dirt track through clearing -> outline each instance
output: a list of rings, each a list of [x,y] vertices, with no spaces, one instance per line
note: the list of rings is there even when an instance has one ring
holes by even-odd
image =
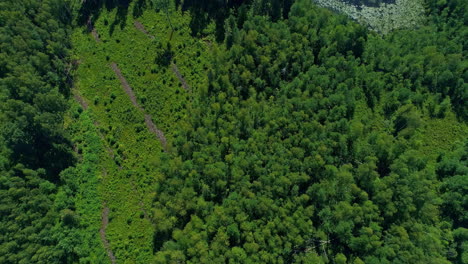
[[[109,209],[104,202],[104,206],[102,212],[102,218],[100,232],[100,236],[108,255],[110,259],[112,264],[116,264],[116,258],[112,251],[110,247],[110,244],[106,237],[106,229],[109,223]]]
[[[94,38],[96,42],[101,42],[100,37],[99,39],[99,35],[96,29],[95,29],[91,19],[91,18],[90,16],[87,22],[87,27],[88,31],[90,31]]]
[[[132,89],[126,80],[123,76],[120,70],[115,62],[113,62],[112,64],[111,62],[111,67],[117,76],[121,83],[125,91],[130,98],[131,101],[133,105],[141,111],[145,111],[144,110],[138,103],[136,99],[136,97]]]
[[[151,132],[157,136],[161,143],[164,148],[166,148],[167,144],[166,138],[165,137],[162,131],[158,129],[155,125],[152,120],[152,118],[149,114],[145,114],[145,123],[150,131]]]
[[[83,97],[76,93],[74,93],[74,97],[75,99],[81,106],[84,110],[87,110],[89,106],[87,102],[85,101]]]
[[[156,38],[148,32],[145,28],[143,24],[138,21],[135,21],[134,24],[136,28],[148,36],[152,39]]]
[[[109,258],[112,264],[116,264],[116,258],[113,252],[107,239],[106,232],[107,227],[109,223],[109,209],[106,204],[106,202],[103,202],[103,206],[101,220],[101,227],[99,232],[103,244]],[[99,35],[97,31],[92,24],[90,20],[88,22],[88,29],[90,29],[93,36],[96,42],[101,42]],[[88,105],[86,101],[79,95],[75,94],[75,98],[85,110],[88,109]],[[115,160],[115,156],[113,150],[106,144],[105,148],[107,149],[108,154],[111,159]],[[103,142],[106,143],[105,137],[98,129],[98,134]],[[98,128],[99,124],[96,120],[93,124]],[[107,175],[107,170],[104,174],[105,178]],[[119,166],[119,169],[122,170],[122,166]]]
[[[126,80],[115,62],[113,62],[112,64],[111,62],[111,67],[117,76],[121,83],[124,90],[130,98],[131,101],[134,106],[145,114],[145,123],[148,129],[151,133],[155,134],[161,143],[162,147],[163,147],[164,151],[167,151],[167,141],[165,137],[163,132],[157,128],[152,119],[151,115],[147,114],[143,107],[140,106],[137,101],[134,93],[133,90]]]
[[[143,107],[138,104],[137,99],[134,92],[122,74],[116,63],[114,61],[111,65],[112,70],[114,71],[121,83],[124,90],[130,98],[131,101],[134,107],[144,113],[145,123],[149,131],[157,136],[163,147],[164,151],[167,151],[167,141],[162,131],[158,129],[152,120],[152,116],[146,113]],[[110,210],[105,200],[102,204],[101,227],[99,231],[101,240],[109,258],[112,264],[116,264],[117,260],[111,248],[110,243],[106,235],[106,230],[109,223],[109,214]],[[106,140],[103,134],[98,129],[98,133],[104,144],[110,158],[115,161],[115,155],[113,149],[106,144]],[[89,18],[88,23],[88,29],[91,33],[97,43],[102,42],[97,31]],[[74,96],[75,100],[79,103],[84,110],[87,110],[89,107],[88,103],[79,94],[75,93]],[[139,21],[135,21],[135,27],[154,40],[154,36],[150,35],[149,33]],[[144,214],[144,218],[151,221],[149,216],[145,209],[142,201],[140,201],[139,205]],[[107,176],[107,169],[103,173],[105,179]],[[97,129],[99,124],[96,120],[94,124]],[[119,165],[119,169],[122,170],[122,166]]]
[[[101,42],[100,37],[99,39],[99,34],[97,32],[95,28],[93,28],[91,32],[93,36],[94,37],[96,42]]]
[[[186,91],[190,91],[190,86],[189,86],[184,78],[180,72],[176,64],[172,62],[171,65],[171,67],[173,71],[176,75],[180,82],[181,82],[183,87]]]

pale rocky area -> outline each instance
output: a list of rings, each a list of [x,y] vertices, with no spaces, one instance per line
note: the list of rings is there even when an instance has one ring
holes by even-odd
[[[378,6],[354,5],[348,3],[342,0],[312,0],[320,6],[328,8],[338,12],[343,13],[362,24],[366,25],[371,29],[380,33],[385,34],[393,30],[403,28],[411,28],[416,27],[422,23],[424,18],[424,8],[421,0],[397,0],[393,3],[383,3]]]

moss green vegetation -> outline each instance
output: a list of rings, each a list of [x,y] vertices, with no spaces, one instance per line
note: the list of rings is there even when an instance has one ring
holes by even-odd
[[[71,229],[60,237],[60,244],[70,249],[70,251],[75,253],[80,260],[85,263],[106,263],[107,259],[103,246],[99,238],[99,230],[101,223],[101,219],[100,215],[102,203],[102,196],[99,191],[101,170],[99,163],[102,157],[105,157],[105,149],[100,137],[97,129],[93,123],[90,113],[74,102],[71,106],[68,117],[66,115],[65,125],[66,129],[70,132],[71,138],[74,143],[75,152],[79,161],[75,167],[71,167],[63,171],[61,176],[62,180],[65,184],[58,193],[58,197],[57,207],[61,208],[74,207],[74,210],[65,211],[63,217],[80,228]]]
[[[150,219],[152,200],[155,194],[154,185],[164,179],[159,169],[164,158],[161,145],[155,136],[149,132],[145,124],[143,112],[133,106],[127,94],[110,66],[112,62],[117,63],[123,75],[134,91],[137,101],[152,117],[155,124],[170,139],[182,119],[186,118],[189,105],[193,95],[190,91],[185,91],[169,63],[176,63],[179,71],[191,88],[196,90],[207,82],[204,72],[208,60],[206,40],[191,38],[188,30],[189,16],[174,11],[172,17],[175,30],[171,38],[171,30],[164,14],[149,10],[142,13],[138,20],[128,16],[116,26],[117,9],[109,11],[103,12],[95,22],[95,29],[99,35],[99,43],[83,28],[76,30],[72,38],[74,49],[74,58],[80,63],[75,78],[75,88],[89,104],[89,111],[104,140],[103,144],[107,150],[101,153],[99,161],[99,195],[109,208],[109,224],[106,230],[106,235],[117,260],[126,263],[149,263],[153,253],[153,240],[154,228]],[[144,33],[134,25],[136,20],[143,25],[148,34]],[[171,58],[164,57],[166,53],[171,53]]]
[[[67,240],[62,238],[76,227],[73,215],[73,206],[67,201],[72,197],[67,197],[61,190],[65,187],[59,173],[73,164],[74,160],[71,149],[71,144],[63,125],[64,115],[68,107],[65,98],[69,93],[70,75],[67,75],[68,53],[70,46],[69,35],[71,28],[69,23],[70,17],[60,12],[67,6],[61,1],[48,0],[44,1],[0,1],[0,186],[0,263],[47,263],[72,262],[78,258]]]
[[[21,1],[0,2],[0,221],[0,263],[339,263],[343,264],[430,263],[468,263],[468,140],[468,107],[466,49],[466,0],[424,1],[426,15],[417,29],[393,31],[384,36],[331,11],[317,6],[311,0],[181,1],[159,0]],[[378,5],[380,1],[346,1]]]
[[[200,100],[193,108],[194,113],[175,141],[177,151],[170,162],[163,164],[164,173],[171,176],[158,186],[154,204],[155,208],[157,263],[177,262],[287,263],[434,263],[464,262],[466,242],[462,242],[465,230],[454,216],[463,217],[458,210],[450,217],[438,197],[449,196],[448,190],[455,190],[458,195],[467,176],[463,159],[458,158],[459,168],[444,176],[437,169],[441,154],[445,155],[467,138],[466,114],[463,46],[456,34],[446,31],[435,37],[431,32],[437,31],[441,24],[430,24],[417,31],[401,31],[382,38],[357,25],[316,7],[308,1],[296,1],[286,21],[272,22],[264,17],[254,16],[244,21],[231,17],[226,22],[226,44],[216,54],[209,75],[209,84],[200,93]],[[458,208],[466,208],[466,203],[453,201],[448,204]]]
[[[170,135],[179,120],[186,116],[186,105],[190,100],[191,94],[186,92],[169,65],[171,60],[175,62],[187,83],[195,89],[206,84],[206,74],[204,74],[209,58],[206,41],[213,41],[209,39],[191,39],[188,25],[190,17],[174,11],[171,15],[175,31],[170,42],[171,30],[164,13],[159,13],[149,10],[137,19],[127,16],[124,28],[118,25],[111,30],[117,11],[115,8],[112,12],[100,14],[99,18],[94,24],[102,42],[95,44],[90,34],[79,34],[82,39],[74,41],[79,45],[85,46],[83,42],[87,42],[86,51],[79,50],[80,54],[85,60],[89,58],[96,61],[101,69],[108,66],[112,62],[116,62],[120,67],[123,74],[134,90],[139,103],[152,115],[159,128]],[[138,21],[144,25],[150,36],[144,34],[134,26],[134,21]],[[112,91],[101,94],[107,101],[112,95]],[[166,54],[170,54],[171,58],[165,58]],[[85,97],[92,98],[85,93]],[[126,95],[122,93],[124,100]],[[109,75],[113,74],[109,71]]]

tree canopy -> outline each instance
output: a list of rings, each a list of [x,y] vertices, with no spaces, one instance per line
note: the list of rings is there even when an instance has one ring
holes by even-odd
[[[462,0],[426,1],[426,22],[418,28],[399,30],[381,35],[352,20],[304,0],[196,1],[137,0],[99,1],[22,0],[0,2],[0,263],[106,263],[110,262],[149,263],[438,263],[468,263],[468,132],[467,2]],[[161,148],[146,127],[167,135],[167,147]],[[374,6],[390,1],[345,1]],[[133,212],[118,209],[129,204],[136,208]]]

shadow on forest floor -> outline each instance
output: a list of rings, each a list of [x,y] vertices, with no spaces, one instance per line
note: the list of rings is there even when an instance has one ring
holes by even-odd
[[[224,23],[225,19],[229,16],[229,8],[233,7],[237,8],[241,5],[242,1],[232,1],[228,5],[222,1],[208,1],[190,0],[186,0],[180,3],[180,1],[176,1],[176,7],[179,8],[180,6],[183,11],[189,11],[191,15],[190,28],[191,28],[192,36],[197,37],[201,37],[203,34],[203,30],[213,21],[215,22],[216,28],[215,36],[217,41],[224,41]]]
[[[175,0],[176,8],[181,8],[182,11],[188,11],[191,15],[190,27],[193,37],[203,37],[203,32],[213,20],[215,23],[215,35],[217,41],[224,41],[224,26],[225,20],[229,15],[229,10],[233,9],[235,13],[243,5],[251,1],[236,0],[226,3],[222,1]],[[109,33],[112,37],[116,26],[120,26],[121,30],[125,28],[131,0],[98,0],[96,1],[85,1],[79,11],[78,20],[78,24],[82,26],[88,25],[88,29],[94,27],[94,22],[97,21],[104,8],[108,11],[118,8],[115,16],[109,27]],[[131,13],[134,18],[141,16],[146,8],[153,8],[158,9],[152,3],[145,0],[134,0],[133,7]]]
[[[88,29],[94,27],[94,23],[99,17],[104,7],[109,11],[117,7],[117,11],[114,20],[111,24],[109,28],[109,34],[112,35],[114,31],[116,26],[120,26],[121,30],[125,28],[130,2],[132,0],[103,0],[99,1],[85,1],[79,11],[78,20],[78,24],[82,26],[87,25]],[[133,11],[133,14],[141,14],[141,9],[145,5],[140,3],[145,1],[143,0],[138,0]],[[140,8],[140,10],[137,9]]]

